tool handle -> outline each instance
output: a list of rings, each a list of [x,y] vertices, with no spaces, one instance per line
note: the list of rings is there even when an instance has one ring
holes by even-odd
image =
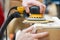
[[[30,13],[33,14],[39,14],[40,12],[40,7],[38,6],[33,6],[28,9],[30,9]]]

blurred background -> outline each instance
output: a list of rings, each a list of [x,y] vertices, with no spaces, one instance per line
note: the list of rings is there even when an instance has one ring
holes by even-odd
[[[46,5],[47,8],[46,8],[46,11],[45,14],[52,16],[53,17],[54,16],[58,17],[60,19],[60,0],[38,0]],[[2,11],[2,10],[3,16],[4,17],[3,20],[5,20],[7,18],[7,15],[10,8],[15,6],[21,6],[22,0],[0,0],[0,3],[1,4],[0,6]],[[24,24],[20,22],[23,20],[24,18],[21,19],[21,18],[19,18],[16,20],[15,18],[14,20],[11,22],[11,24],[9,24],[7,29],[8,31],[7,31],[7,35],[14,34],[17,29],[23,29],[23,28],[27,28],[30,25]],[[14,12],[14,10],[11,13],[13,13]],[[23,27],[22,25],[24,25]],[[6,32],[5,32],[6,35]],[[24,27],[24,26],[26,26]],[[0,13],[1,13],[1,12]],[[21,26],[21,27],[20,26]],[[5,39],[4,40],[5,40]]]

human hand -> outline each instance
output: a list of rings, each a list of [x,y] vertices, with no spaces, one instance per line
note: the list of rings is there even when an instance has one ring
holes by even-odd
[[[30,27],[26,29],[25,29],[22,31],[17,33],[16,38],[16,40],[38,40],[38,39],[46,37],[48,34],[48,32],[34,33],[32,32],[33,28],[34,27]]]
[[[22,2],[22,6],[24,6],[27,13],[29,13],[30,12],[29,7],[34,6],[35,5],[40,7],[40,13],[44,13],[46,8],[46,6],[38,1],[36,0],[23,0]]]

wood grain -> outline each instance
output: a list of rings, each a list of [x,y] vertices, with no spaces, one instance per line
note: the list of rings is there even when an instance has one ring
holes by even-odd
[[[38,29],[37,32],[37,33],[47,31],[49,34],[50,35],[44,38],[39,40],[60,40],[60,29],[41,29],[43,30]]]

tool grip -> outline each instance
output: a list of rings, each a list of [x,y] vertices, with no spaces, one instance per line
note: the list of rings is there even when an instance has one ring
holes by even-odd
[[[40,12],[40,7],[38,6],[33,6],[28,9],[30,9],[30,13],[33,14],[39,14]]]

